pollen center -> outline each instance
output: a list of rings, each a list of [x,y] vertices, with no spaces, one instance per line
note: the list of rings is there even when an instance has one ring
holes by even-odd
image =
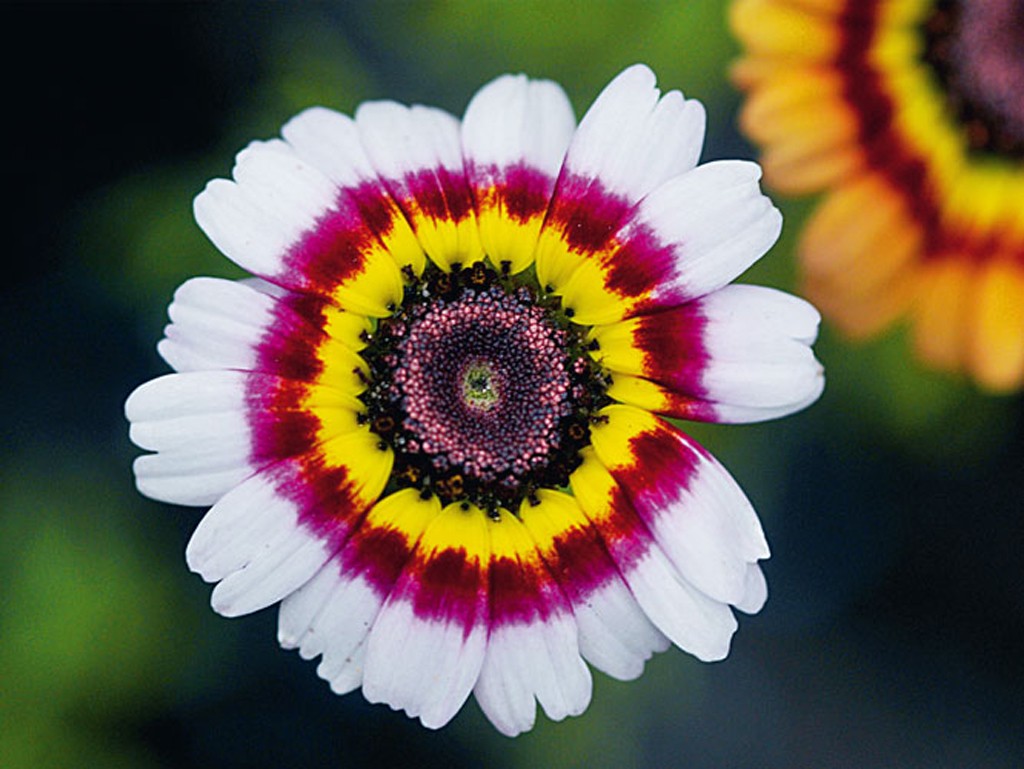
[[[514,510],[539,487],[567,485],[569,473],[579,464],[578,451],[589,442],[589,424],[595,410],[606,403],[607,379],[585,350],[585,330],[571,323],[561,311],[556,298],[544,295],[525,279],[501,276],[480,262],[469,268],[446,273],[430,266],[422,277],[408,276],[404,300],[392,317],[381,321],[364,355],[370,367],[371,380],[363,399],[367,405],[370,425],[395,452],[393,481],[396,486],[415,486],[440,496],[444,502],[467,500],[493,513],[500,507]]]
[[[464,372],[462,376],[462,397],[464,405],[468,408],[484,412],[491,410],[500,399],[503,377],[488,361],[481,359],[470,360],[464,368]]]
[[[925,60],[931,65],[945,91],[950,110],[964,128],[966,139],[971,149],[1024,158],[1024,56],[1024,4],[1018,0],[989,0],[970,2],[963,0],[939,0],[924,26],[926,41]]]

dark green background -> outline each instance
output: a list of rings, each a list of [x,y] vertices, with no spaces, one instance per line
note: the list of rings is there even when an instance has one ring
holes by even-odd
[[[710,115],[705,158],[754,156],[734,128],[739,99],[726,72],[735,51],[720,2],[464,2],[444,3],[0,6],[4,117],[4,279],[0,287],[0,368],[3,438],[0,477],[0,764],[7,769],[59,767],[852,767],[1016,767],[1024,765],[1024,580],[1021,575],[1024,445],[1020,397],[989,398],[963,382],[923,372],[906,354],[900,331],[869,345],[851,348],[826,328],[818,348],[830,381],[823,400],[801,415],[766,425],[693,428],[739,479],[762,515],[774,556],[766,565],[771,597],[760,616],[743,618],[728,661],[704,666],[676,649],[654,659],[641,680],[625,685],[595,673],[594,703],[585,715],[508,741],[492,730],[472,703],[438,734],[355,695],[337,698],[297,654],[276,648],[274,610],[230,621],[208,609],[209,588],[183,564],[183,548],[202,511],[155,504],[135,494],[122,403],[133,386],[166,370],[154,351],[174,286],[192,274],[237,275],[191,221],[191,200],[210,177],[229,174],[234,153],[253,138],[270,138],[293,113],[316,102],[350,112],[361,100],[387,97],[438,105],[460,114],[477,87],[500,72],[519,71],[560,81],[581,114],[605,82],[634,60],[651,64],[663,85],[703,99]],[[793,243],[811,203],[777,200],[787,217],[783,240],[745,279],[793,289]]]

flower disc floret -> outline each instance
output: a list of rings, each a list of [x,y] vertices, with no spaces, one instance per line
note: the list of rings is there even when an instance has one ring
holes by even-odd
[[[579,451],[589,443],[589,426],[598,409],[611,401],[605,394],[609,378],[590,354],[597,346],[586,339],[587,329],[570,322],[556,297],[540,292],[530,273],[503,276],[480,260],[464,270],[458,264],[450,273],[431,266],[421,277],[409,274],[402,303],[392,316],[380,321],[363,355],[369,366],[368,387],[362,396],[371,428],[395,451],[393,482],[396,487],[412,486],[449,502],[469,502],[495,515],[498,509],[517,510],[524,498],[536,499],[536,489],[568,486],[570,473],[580,465]]]

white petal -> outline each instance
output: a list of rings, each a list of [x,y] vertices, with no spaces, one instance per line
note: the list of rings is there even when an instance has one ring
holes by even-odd
[[[809,347],[816,338],[820,316],[813,306],[803,300],[780,291],[757,286],[730,285],[700,299],[701,311],[707,321],[702,337],[709,356],[699,381],[709,400],[748,408],[773,410],[779,415],[798,410],[819,396],[824,386],[824,370]]]
[[[272,297],[243,283],[213,278],[193,278],[178,288],[168,311],[172,323],[165,328],[165,337],[158,345],[159,354],[177,371],[219,369],[253,370],[256,364],[256,350],[269,324],[273,322],[276,303]]]
[[[332,692],[342,694],[352,691],[362,685],[369,632],[384,603],[384,596],[375,588],[360,577],[352,577],[339,587],[311,630],[321,633],[320,641],[308,636],[304,640],[299,653],[307,659],[320,652],[322,659],[316,674],[329,682]]]
[[[296,502],[280,494],[272,478],[260,473],[229,492],[206,514],[193,534],[186,550],[186,559],[191,569],[197,572],[207,581],[220,581],[212,596],[213,609],[226,616],[236,616],[258,610],[278,601],[308,581],[333,553],[326,539],[302,525]]]
[[[376,172],[386,180],[401,182],[408,175],[443,168],[462,175],[462,156],[458,120],[444,110],[418,105],[408,107],[389,100],[362,103],[357,110],[355,120],[361,142]]]
[[[247,378],[243,372],[219,371],[168,374],[140,385],[128,398],[125,405],[126,418],[132,423],[173,419],[179,417],[239,410],[244,401]]]
[[[421,720],[427,728],[439,728],[451,720],[467,699],[479,675],[483,662],[487,638],[486,628],[480,623],[467,628],[460,622],[418,617],[409,602],[401,599],[396,600],[393,593],[377,618],[370,635],[365,662],[363,691],[367,701],[385,703]]]
[[[624,569],[623,576],[640,605],[654,624],[675,644],[703,661],[723,660],[728,654],[731,638],[738,626],[728,606],[707,596],[680,577],[665,555],[655,544],[651,543],[645,554]]]
[[[317,221],[334,206],[338,188],[325,176],[300,158],[290,146],[283,141],[253,142],[237,156],[233,173],[234,181],[212,180],[193,203],[196,221],[215,245],[227,256],[249,272],[299,290],[304,286],[304,276],[290,274],[282,261],[291,247],[299,241],[303,234],[313,229]]]
[[[744,594],[740,601],[735,603],[736,608],[748,614],[755,614],[762,609],[768,597],[767,584],[762,569],[757,563],[748,564],[746,583]]]
[[[131,394],[125,405],[126,415],[131,422],[130,437],[139,447],[159,453],[138,457],[133,465],[137,486],[141,493],[158,500],[185,505],[209,505],[254,472],[250,459],[251,441],[245,410],[246,376],[239,372],[216,371],[165,375],[142,385]]]
[[[323,173],[340,187],[354,187],[366,181],[375,179],[376,175],[363,147],[354,121],[346,115],[321,107],[313,107],[302,112],[290,120],[282,129],[282,136],[293,147],[300,158]]]
[[[653,232],[658,242],[672,251],[674,258],[672,271],[656,291],[653,297],[677,303],[707,294],[728,284],[762,256],[776,241],[781,231],[781,214],[761,192],[758,183],[760,169],[756,164],[744,161],[714,161],[700,166],[667,182],[641,201],[636,211],[616,237],[622,243],[638,238],[645,239]]]
[[[375,169],[390,194],[403,209],[422,249],[435,263],[444,268],[455,262],[469,264],[484,257],[472,206],[472,197],[463,167],[459,122],[443,110],[416,105],[408,108],[393,102],[371,102],[360,105],[355,118],[360,138]]]
[[[132,464],[138,491],[145,496],[158,501],[180,505],[202,507],[211,505],[240,483],[252,475],[253,471],[247,464],[238,464],[225,467],[205,466],[201,469],[197,466],[189,463],[187,455],[166,453],[140,456]],[[231,465],[228,459],[217,458],[216,464]],[[214,465],[209,456],[202,456],[196,459]]]
[[[592,691],[592,678],[579,653],[576,627],[571,616],[556,614],[546,619],[527,624],[520,623],[501,625],[492,629],[479,679],[474,688],[474,693],[484,713],[502,733],[512,737],[533,727],[535,717],[535,696],[549,718],[556,721],[583,712],[589,703]]]
[[[298,648],[301,657],[308,660],[323,655],[317,670],[318,675],[328,681],[334,693],[343,694],[358,688],[362,682],[367,637],[386,596],[379,588],[369,584],[361,575],[344,573],[337,556],[325,564],[312,579],[282,601],[279,616],[279,641],[284,648]]]
[[[644,65],[634,65],[621,73],[603,90],[581,121],[569,148],[564,172],[587,178],[596,178],[608,192],[634,202],[672,177],[692,169],[697,163],[703,141],[705,118],[703,106],[697,101],[684,99],[680,92],[674,90],[661,97],[653,72]]]
[[[226,576],[213,590],[211,604],[218,613],[227,616],[239,616],[270,606],[296,590],[313,576],[330,557],[333,551],[329,542],[320,535],[300,525],[297,515],[291,520],[292,527],[282,539],[276,532],[266,534],[249,560],[242,568]]]
[[[485,86],[474,96],[467,108],[461,129],[462,147],[467,166],[481,169],[491,166],[502,168],[520,164],[540,171],[555,179],[575,128],[575,117],[570,103],[560,86],[550,81],[529,79],[524,75],[503,75]]]
[[[619,680],[633,680],[642,674],[645,662],[655,653],[666,650],[670,645],[669,639],[653,625],[622,581],[617,576],[593,591],[584,601],[575,602],[573,608],[578,626],[580,650],[584,658],[598,669]]]
[[[746,592],[747,568],[750,563],[769,556],[768,546],[756,514],[743,492],[721,465],[707,454],[693,450],[687,461],[690,465],[685,484],[653,483],[648,494],[639,494],[631,489],[633,506],[647,524],[664,553],[683,577],[701,591],[718,601],[734,604],[741,601]]]

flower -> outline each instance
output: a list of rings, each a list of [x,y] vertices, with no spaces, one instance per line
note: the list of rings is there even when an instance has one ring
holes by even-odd
[[[851,338],[865,338],[907,317],[917,355],[935,368],[970,373],[985,389],[1016,390],[1024,383],[1024,106],[1024,7],[1016,0],[740,0],[732,6],[732,27],[747,51],[735,70],[736,82],[750,94],[741,114],[741,127],[762,146],[766,181],[787,194],[829,190],[802,234],[800,252],[805,292]]]
[[[280,602],[279,641],[307,658],[322,657],[317,671],[339,694],[357,689],[436,728],[452,718],[472,692],[496,728],[510,736],[533,727],[537,700],[552,720],[583,712],[592,694],[588,663],[619,680],[638,677],[648,656],[674,643],[704,661],[725,658],[736,623],[729,605],[756,613],[767,597],[759,561],[770,554],[756,514],[736,483],[711,455],[664,417],[726,422],[757,421],[796,411],[819,397],[824,375],[810,348],[820,317],[808,303],[773,289],[727,284],[770,247],[780,231],[781,215],[758,190],[759,167],[739,160],[696,165],[704,131],[704,108],[674,91],[661,96],[649,68],[625,69],[603,92],[577,127],[565,93],[552,82],[502,76],[475,95],[461,123],[441,110],[386,102],[363,103],[353,119],[319,107],[304,111],[283,127],[283,140],[253,143],[238,155],[232,181],[214,179],[195,201],[196,220],[222,252],[257,277],[237,282],[197,277],[177,289],[159,354],[177,371],[140,386],[125,404],[133,441],[151,452],[133,467],[141,493],[174,504],[211,506],[187,546],[187,564],[215,586],[211,604],[221,615],[239,616]]]

